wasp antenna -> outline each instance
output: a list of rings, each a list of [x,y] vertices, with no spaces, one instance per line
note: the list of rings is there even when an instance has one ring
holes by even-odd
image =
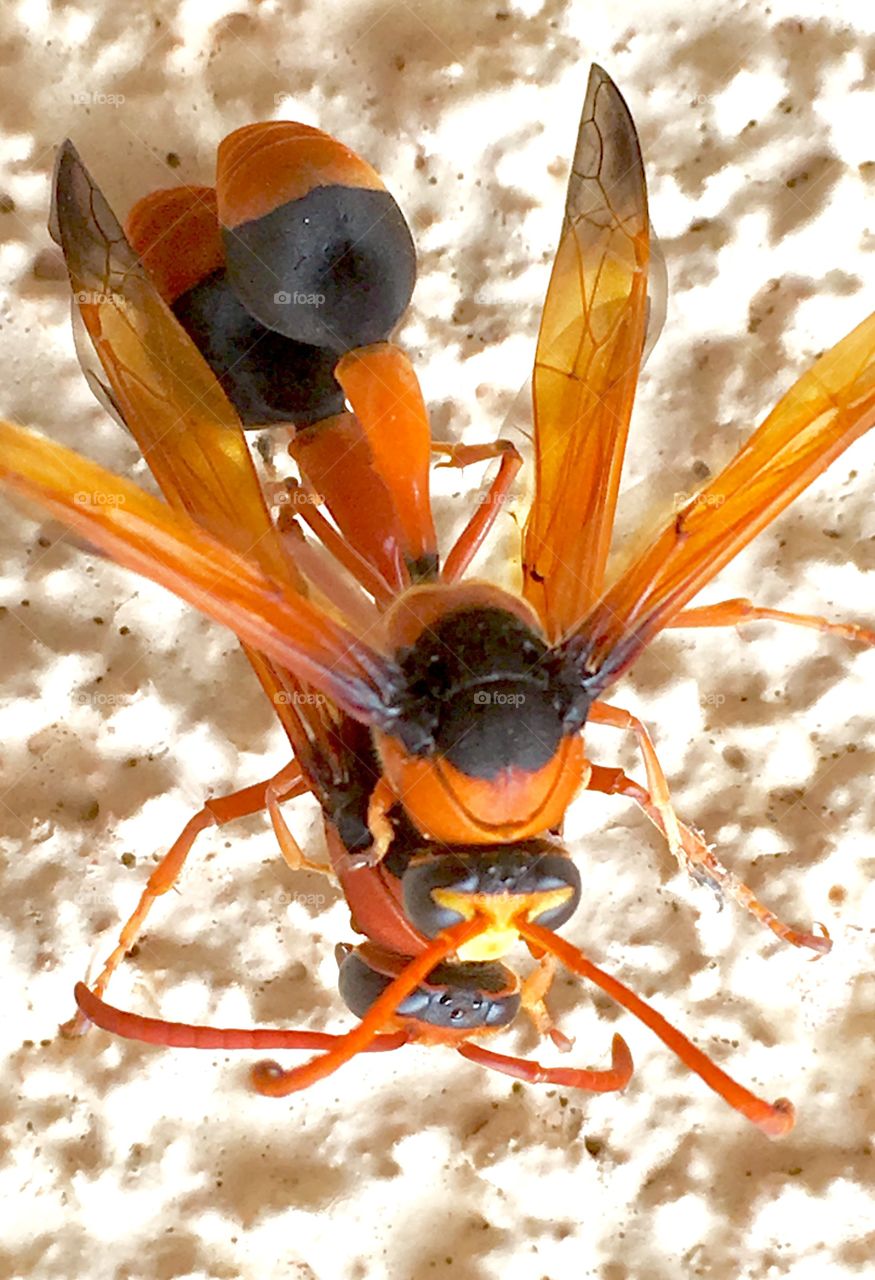
[[[533,923],[521,921],[518,930],[523,937],[555,955],[568,969],[591,981],[618,1003],[641,1020],[693,1071],[731,1106],[770,1136],[780,1136],[790,1131],[795,1123],[795,1109],[789,1100],[780,1097],[772,1104],[760,1098],[733,1079],[647,1003],[619,981],[601,970],[564,939]]]
[[[333,1034],[309,1031],[269,1028],[222,1028],[176,1022],[140,1015],[109,1005],[80,982],[76,985],[74,993],[78,1008],[91,1023],[113,1034],[132,1040],[169,1047],[231,1050],[242,1049],[292,1049],[329,1050],[343,1037]],[[377,1037],[366,1047],[371,1052],[391,1051],[400,1047],[408,1040],[405,1031]]]
[[[620,1035],[614,1035],[612,1043],[612,1067],[605,1070],[543,1067],[538,1062],[500,1054],[470,1042],[457,1047],[460,1055],[477,1064],[534,1084],[548,1084],[565,1088],[577,1088],[595,1092],[608,1092],[622,1090],[630,1080],[633,1072],[633,1063],[629,1047]]]
[[[374,1003],[357,1027],[338,1038],[328,1051],[291,1070],[283,1070],[277,1063],[270,1061],[257,1063],[252,1069],[251,1078],[254,1089],[267,1096],[281,1097],[303,1089],[331,1074],[357,1054],[368,1049],[404,999],[413,992],[437,964],[474,938],[487,931],[492,925],[486,916],[477,916],[446,929],[394,979]]]

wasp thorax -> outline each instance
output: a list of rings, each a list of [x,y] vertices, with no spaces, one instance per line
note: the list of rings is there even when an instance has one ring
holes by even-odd
[[[565,721],[577,691],[570,685],[565,668],[538,633],[519,616],[498,607],[470,607],[450,613],[424,629],[415,643],[398,657],[405,680],[406,696],[398,736],[415,755],[441,755],[459,771],[471,777],[489,779],[508,769],[535,772],[552,760],[566,731]]]

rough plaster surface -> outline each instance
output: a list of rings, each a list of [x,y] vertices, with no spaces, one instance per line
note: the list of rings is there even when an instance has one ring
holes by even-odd
[[[264,776],[283,759],[279,736],[234,641],[158,590],[81,551],[3,502],[0,847],[3,854],[0,1276],[45,1280],[209,1280],[530,1279],[660,1280],[678,1275],[755,1280],[866,1276],[875,1268],[873,806],[875,655],[810,632],[773,628],[662,637],[615,696],[651,725],[681,813],[704,829],[733,868],[792,921],[824,920],[836,940],[833,955],[815,964],[779,945],[748,918],[677,877],[656,832],[626,803],[586,796],[569,815],[569,837],[584,876],[584,904],[567,934],[658,1006],[745,1083],[798,1104],[796,1132],[772,1143],[727,1109],[639,1025],[575,982],[559,981],[553,1002],[581,1063],[604,1065],[613,1030],[628,1037],[638,1069],[625,1095],[593,1098],[513,1085],[439,1051],[415,1050],[362,1062],[289,1102],[251,1096],[242,1058],[130,1046],[96,1032],[75,1045],[56,1038],[75,981],[106,951],[157,855],[203,798]],[[869,3],[698,3],[331,2],[48,6],[34,0],[0,14],[0,239],[2,410],[122,470],[142,474],[133,447],[91,400],[72,354],[66,280],[44,229],[53,145],[69,132],[117,209],[170,180],[210,181],[217,140],[248,120],[295,115],[339,135],[377,165],[409,216],[420,248],[420,279],[403,339],[415,357],[439,434],[487,440],[504,420],[530,360],[588,65],[595,58],[615,75],[637,118],[672,289],[666,330],[641,383],[629,480],[650,497],[689,491],[699,462],[715,466],[817,353],[872,309],[875,43]],[[333,943],[352,937],[343,903],[317,876],[287,873],[261,820],[202,837],[181,893],[157,909],[146,941],[116,982],[119,1002],[192,1020],[337,1028],[348,1024],[334,991]],[[726,572],[707,598],[748,594],[765,604],[875,620],[874,448],[864,439]],[[642,773],[632,746],[605,732],[590,737],[593,757]],[[313,807],[299,802],[290,816],[304,843],[319,850]],[[446,520],[459,518],[456,480],[440,482]],[[507,1042],[532,1053],[530,1035]]]

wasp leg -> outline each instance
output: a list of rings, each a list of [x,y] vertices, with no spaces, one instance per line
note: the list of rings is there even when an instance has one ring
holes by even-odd
[[[381,776],[371,794],[368,807],[367,822],[368,828],[373,838],[373,844],[367,852],[367,866],[377,866],[385,855],[394,838],[394,827],[388,815],[392,809],[398,802],[398,798],[385,776]]]
[[[221,1028],[176,1022],[135,1014],[109,1005],[97,997],[81,982],[75,987],[75,997],[80,1008],[89,1021],[112,1034],[140,1042],[180,1048],[225,1049],[298,1049],[329,1050],[340,1040],[339,1035],[309,1031],[266,1028]],[[407,1040],[407,1033],[403,1031],[389,1035],[377,1036],[365,1050],[369,1052],[389,1051],[401,1047]]]
[[[875,645],[875,630],[857,624],[833,622],[816,615],[808,615],[756,606],[748,598],[738,598],[683,611],[666,626],[673,628],[734,626],[753,621],[770,621],[787,623],[816,630],[869,646]]]
[[[538,1062],[500,1054],[469,1042],[458,1045],[458,1052],[467,1059],[480,1065],[534,1084],[543,1083],[598,1092],[622,1090],[632,1076],[633,1064],[628,1046],[621,1036],[615,1035],[612,1042],[612,1067],[605,1070],[542,1067]]]
[[[306,857],[292,834],[280,809],[280,802],[304,793],[309,787],[302,777],[300,770],[294,761],[269,781],[264,788],[264,800],[283,859],[292,871],[306,870],[320,873],[334,878],[333,868],[328,864],[314,861]]]
[[[325,548],[377,602],[382,607],[387,607],[393,597],[393,593],[381,576],[355,548],[330,523],[317,509],[322,498],[308,485],[290,478],[283,481],[279,487],[279,495],[285,505],[281,505],[277,525],[281,533],[287,533],[298,518],[307,525]]]
[[[573,1047],[573,1041],[566,1036],[556,1026],[546,1006],[545,998],[552,984],[557,966],[555,958],[549,955],[543,955],[538,958],[537,967],[522,981],[520,993],[521,1004],[531,1019],[538,1034],[542,1037],[549,1037],[560,1051],[567,1052]]]
[[[588,721],[619,729],[630,729],[635,735],[644,760],[650,800],[661,816],[663,830],[672,852],[682,867],[687,867],[679,823],[672,805],[667,781],[657,756],[647,728],[638,718],[623,710],[599,701],[592,703],[588,715]]]
[[[695,880],[712,888],[720,899],[725,893],[783,941],[797,947],[806,947],[821,955],[827,953],[832,946],[828,936],[796,930],[782,922],[771,910],[758,900],[752,890],[722,864],[700,834],[685,824],[678,823],[686,868]],[[662,815],[645,788],[630,778],[620,769],[593,766],[587,788],[606,794],[618,794],[633,800],[664,835],[665,829]]]
[[[441,575],[443,582],[455,582],[462,576],[495,522],[511,486],[522,464],[522,458],[515,446],[509,441],[499,440],[491,444],[477,445],[465,445],[437,442],[432,443],[432,451],[446,455],[448,460],[438,466],[463,468],[474,463],[486,461],[496,457],[501,459],[499,468],[485,495],[478,499],[477,507],[446,558]]]
[[[171,890],[177,882],[196,837],[203,830],[214,825],[220,826],[236,819],[252,815],[267,808],[277,811],[279,797],[290,798],[309,789],[298,766],[293,760],[273,777],[225,796],[208,800],[202,809],[190,819],[152,873],[134,911],[120,930],[118,941],[91,988],[96,997],[102,997],[112,976],[141,934],[147,917],[156,899]],[[83,1034],[89,1027],[89,1021],[80,1011],[61,1027],[62,1034],[71,1037]],[[311,869],[329,870],[310,863]]]

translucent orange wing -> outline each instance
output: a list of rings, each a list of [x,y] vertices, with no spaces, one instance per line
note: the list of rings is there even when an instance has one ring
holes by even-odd
[[[705,584],[853,442],[875,424],[875,312],[816,362],[780,401],[725,469],[670,519],[650,543],[619,576],[603,598],[566,643],[575,651],[596,693],[612,682]]]
[[[211,618],[229,627],[245,642],[297,677],[315,685],[351,714],[373,725],[391,727],[395,724],[393,697],[397,675],[393,662],[356,637],[331,614],[299,593],[291,584],[268,573],[253,559],[240,555],[143,490],[68,449],[11,424],[0,422],[0,482],[40,505],[121,564],[165,586]]]
[[[524,591],[554,639],[580,619],[602,593],[626,438],[647,327],[648,302],[649,223],[645,179],[635,126],[619,91],[603,70],[592,66],[569,183],[563,230],[543,311],[533,378],[536,462],[535,494],[524,539]]]
[[[62,145],[56,164],[50,232],[64,253],[73,292],[77,350],[87,379],[100,400],[132,432],[167,501],[234,550],[253,559],[263,570],[303,591],[305,586],[272,524],[238,416],[215,377],[158,292],[97,185],[69,141]],[[299,756],[307,752],[298,709],[306,700],[289,698],[297,685],[292,676],[247,647],[247,656]]]
[[[90,383],[104,386],[113,406],[135,438],[166,499],[234,549],[287,576],[295,574],[273,529],[238,417],[213,374],[157,292],[125,238],[121,226],[69,140],[62,145],[56,163],[54,198],[50,230],[63,251],[78,309],[105,376],[86,367]],[[88,354],[80,342],[80,354],[85,364]]]

